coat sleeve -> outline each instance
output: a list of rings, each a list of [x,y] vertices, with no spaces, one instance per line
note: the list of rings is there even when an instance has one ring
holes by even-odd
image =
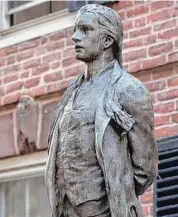
[[[130,156],[134,173],[134,177],[136,194],[139,195],[143,194],[148,187],[152,184],[155,179],[157,175],[157,146],[154,137],[154,117],[151,99],[151,97],[145,87],[141,86],[135,90],[127,91],[125,98],[126,104],[125,109],[129,111],[127,111],[133,118],[135,122],[132,127],[127,134],[128,144]]]

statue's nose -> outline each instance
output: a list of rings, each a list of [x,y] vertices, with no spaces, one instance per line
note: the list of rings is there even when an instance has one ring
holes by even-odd
[[[74,42],[78,42],[82,40],[82,36],[80,32],[76,30],[72,37],[72,39]]]

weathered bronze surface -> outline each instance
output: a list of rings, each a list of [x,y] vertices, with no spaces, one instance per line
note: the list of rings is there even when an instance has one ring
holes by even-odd
[[[150,94],[143,84],[134,77],[126,72],[122,66],[122,49],[123,29],[121,20],[118,14],[111,9],[100,5],[88,5],[81,8],[75,22],[73,39],[75,43],[76,58],[86,63],[86,71],[82,74],[68,87],[58,105],[52,122],[49,137],[49,157],[46,169],[46,180],[50,205],[53,217],[97,217],[143,217],[142,211],[138,196],[144,193],[147,188],[152,184],[157,174],[157,151],[154,136],[153,111]]]

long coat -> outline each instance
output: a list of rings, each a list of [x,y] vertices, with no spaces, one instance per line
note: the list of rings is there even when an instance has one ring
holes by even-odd
[[[157,174],[157,150],[154,138],[154,130],[153,111],[150,94],[143,84],[119,66],[118,62],[115,59],[112,73],[98,102],[95,119],[95,145],[97,158],[104,175],[111,215],[113,217],[143,217],[142,211],[138,196],[144,193],[147,188],[152,184]],[[73,82],[65,92],[56,109],[49,136],[49,157],[46,168],[46,181],[50,205],[53,217],[59,217],[56,208],[58,202],[57,199],[55,185],[55,162],[59,139],[58,122],[63,112],[63,110],[73,92],[77,86],[82,75]],[[119,143],[114,140],[117,135]]]

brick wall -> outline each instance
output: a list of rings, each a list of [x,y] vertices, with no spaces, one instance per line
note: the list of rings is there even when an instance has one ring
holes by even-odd
[[[8,47],[0,50],[0,125],[1,143],[0,158],[23,154],[44,149],[47,147],[47,136],[49,129],[49,123],[58,100],[62,92],[66,88],[73,78],[84,70],[84,65],[75,59],[75,54],[71,37],[72,33],[72,29],[65,29],[65,30],[48,35]],[[155,135],[157,139],[160,138],[178,134],[178,36],[178,9],[177,0],[172,1],[159,1],[153,2],[135,1],[123,1],[109,5],[119,12],[123,20],[124,32],[123,55],[124,65],[127,70],[143,81],[152,94],[155,114]],[[32,142],[19,142],[19,132],[17,106],[20,96],[26,94],[35,98],[36,112],[38,113],[31,128],[27,134],[31,135],[31,131],[37,130]],[[141,199],[144,208],[145,216],[152,216],[153,197],[152,196],[152,187]]]

